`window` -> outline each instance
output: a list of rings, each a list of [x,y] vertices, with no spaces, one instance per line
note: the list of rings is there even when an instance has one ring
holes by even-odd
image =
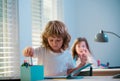
[[[18,0],[0,0],[0,77],[8,77],[19,76],[20,72],[20,65],[19,46],[18,41],[19,43],[18,32],[18,11],[17,13],[18,8],[17,5],[18,7],[18,2],[17,2]],[[14,14],[12,13],[15,12]],[[12,16],[11,18],[9,17]]]

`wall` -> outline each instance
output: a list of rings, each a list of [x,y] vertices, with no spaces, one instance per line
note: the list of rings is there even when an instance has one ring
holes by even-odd
[[[20,23],[19,28],[19,35],[20,39],[19,37],[20,41],[19,39],[20,43],[19,41],[20,46],[20,50],[21,58],[20,56],[21,60],[21,64],[22,64],[25,58],[24,59],[23,53],[22,53],[24,48],[27,46],[31,46],[32,44],[32,37],[31,39],[32,34],[31,25],[32,27],[31,23],[32,25],[31,16],[31,0],[19,0],[19,25]]]
[[[70,47],[71,46],[76,37],[86,37],[89,43],[90,47],[92,51],[92,52],[96,58],[96,59],[100,59],[102,63],[110,62],[110,66],[120,66],[120,58],[119,60],[120,54],[120,39],[113,35],[109,34],[108,33],[109,38],[109,42],[107,43],[102,43],[94,42],[94,38],[95,34],[99,32],[102,29],[107,31],[111,31],[116,33],[120,35],[120,0],[64,0],[64,20],[72,37],[72,39],[70,43]]]

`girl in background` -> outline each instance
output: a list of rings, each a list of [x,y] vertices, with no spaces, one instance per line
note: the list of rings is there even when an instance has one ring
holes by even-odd
[[[97,67],[97,63],[95,59],[94,59],[92,54],[91,53],[89,46],[89,45],[86,38],[78,37],[80,38],[77,38],[73,44],[72,49],[72,55],[74,60],[76,64],[77,67],[79,63],[80,64],[92,63],[92,67],[95,68]]]

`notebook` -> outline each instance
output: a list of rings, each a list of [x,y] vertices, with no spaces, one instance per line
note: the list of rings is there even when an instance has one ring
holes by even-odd
[[[47,76],[43,78],[46,79],[79,79],[83,78],[83,76],[79,76],[78,78],[78,76],[74,76],[74,74],[76,74],[80,72],[84,69],[91,66],[93,64],[89,63],[84,66],[73,71],[73,72],[66,76]]]

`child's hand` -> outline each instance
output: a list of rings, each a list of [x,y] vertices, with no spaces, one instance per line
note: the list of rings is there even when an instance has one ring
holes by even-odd
[[[85,65],[87,61],[87,55],[83,54],[80,56],[79,57],[81,60],[81,65]]]
[[[90,53],[88,49],[84,49],[85,54],[88,56],[90,55]]]
[[[28,57],[32,57],[34,53],[34,51],[32,47],[28,47],[24,49],[23,52],[24,56]]]

